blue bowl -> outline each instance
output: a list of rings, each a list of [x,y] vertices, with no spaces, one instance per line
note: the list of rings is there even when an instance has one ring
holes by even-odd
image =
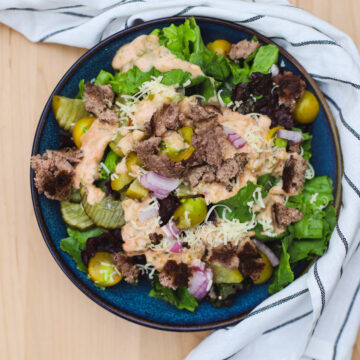
[[[31,187],[33,204],[38,223],[45,241],[51,253],[61,268],[73,283],[84,293],[101,306],[119,316],[139,324],[159,329],[181,331],[194,331],[214,329],[230,325],[240,321],[245,315],[269,296],[267,290],[268,284],[254,286],[251,290],[237,294],[231,307],[215,308],[206,301],[202,302],[194,313],[178,309],[160,300],[148,297],[150,282],[142,281],[135,287],[124,282],[105,291],[95,287],[85,274],[77,270],[75,265],[69,255],[59,249],[60,240],[67,236],[65,224],[61,217],[58,201],[52,201],[42,195],[38,195],[33,183],[33,172],[31,171]],[[78,84],[81,79],[88,81],[96,77],[101,69],[112,71],[111,61],[118,48],[142,34],[148,34],[155,28],[168,26],[172,23],[181,24],[186,17],[173,17],[148,22],[117,33],[96,45],[78,60],[61,79],[48,100],[40,119],[36,132],[32,151],[32,155],[45,152],[46,149],[59,149],[59,128],[51,110],[51,100],[54,95],[61,95],[74,98],[78,91]],[[307,88],[317,95],[320,105],[319,116],[313,127],[312,162],[317,175],[328,175],[333,179],[335,188],[335,206],[339,208],[341,197],[340,177],[342,172],[342,162],[338,136],[334,120],[323,96],[315,82],[299,63],[280,46],[280,61],[284,61],[286,69],[300,75],[306,80]],[[269,39],[254,31],[234,23],[205,17],[196,17],[206,43],[220,38],[234,43],[242,39],[251,39],[255,34],[262,43],[275,43]]]

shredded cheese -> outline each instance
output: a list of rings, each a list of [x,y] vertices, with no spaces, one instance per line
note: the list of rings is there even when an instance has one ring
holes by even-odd
[[[104,171],[109,175],[111,172],[106,165],[102,162],[101,161],[99,165],[100,169],[106,170]]]
[[[315,174],[315,171],[312,165],[308,162],[308,166],[306,171],[305,174],[305,179],[310,179],[314,178]]]
[[[149,279],[153,279],[154,274],[156,270],[154,266],[152,264],[148,263],[144,264],[146,265],[138,264],[135,265],[139,268],[139,269],[142,275],[148,275]]]
[[[194,227],[185,230],[182,236],[183,240],[181,241],[186,241],[192,247],[205,244],[211,247],[216,247],[220,245],[225,245],[230,243],[236,246],[244,239],[253,235],[253,230],[257,223],[254,215],[251,221],[241,223],[236,219],[231,221],[224,219],[219,219],[216,224],[210,222]]]
[[[316,201],[319,194],[320,193],[316,193],[312,194],[310,201],[310,204],[312,204]]]

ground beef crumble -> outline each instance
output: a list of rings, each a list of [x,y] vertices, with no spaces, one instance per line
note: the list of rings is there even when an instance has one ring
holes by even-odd
[[[220,166],[222,162],[224,149],[225,145],[226,137],[223,127],[214,120],[208,120],[204,121],[199,121],[196,125],[195,131],[192,139],[192,143],[195,149],[196,154],[199,159],[206,163],[210,165]]]
[[[251,55],[253,53],[260,47],[260,43],[258,41],[252,40],[251,41],[244,39],[235,44],[232,44],[230,52],[228,54],[229,58],[233,60],[245,59]]]
[[[43,193],[50,199],[59,200],[69,200],[71,192],[72,182],[74,174],[74,167],[78,164],[82,157],[82,153],[81,150],[69,148],[65,148],[60,150],[48,150],[42,155],[36,155],[31,158],[31,166],[35,172],[34,181],[35,186],[40,194]]]
[[[282,177],[283,181],[283,190],[290,194],[296,194],[300,192],[304,185],[305,181],[305,175],[307,167],[307,163],[305,159],[298,154],[292,153],[285,163]]]
[[[302,219],[302,214],[298,209],[292,208],[287,208],[284,204],[280,203],[274,203],[272,206],[272,211],[275,222],[281,227],[286,227],[290,225],[291,223],[299,221]]]
[[[159,137],[150,137],[150,138],[137,143],[136,143],[135,147],[135,151],[136,151],[139,157],[144,159],[149,156],[152,155],[156,154],[160,149],[159,144],[160,146],[161,138]]]
[[[281,74],[274,78],[275,83],[278,85],[276,91],[279,98],[279,104],[284,105],[289,108],[292,113],[295,109],[297,101],[304,95],[306,85],[299,75],[295,75],[290,71],[285,71]]]
[[[165,287],[170,288],[175,290],[180,287],[180,288],[184,288],[188,286],[189,278],[191,275],[191,269],[184,263],[178,263],[173,260],[168,260],[159,275],[159,280],[161,284]]]
[[[155,136],[161,136],[168,130],[177,130],[181,127],[180,112],[180,107],[174,102],[164,105],[160,110],[156,111],[153,116],[151,121],[153,125]]]
[[[240,260],[240,266],[242,274],[246,277],[250,277],[254,281],[258,279],[262,270],[263,270],[265,264],[263,260],[254,243],[250,240],[246,240],[239,248],[237,252]]]
[[[94,114],[100,121],[112,124],[117,124],[119,120],[116,114],[111,108],[113,104],[114,98],[114,94],[112,90],[111,85],[95,85],[87,81],[84,86],[84,101],[86,110]]]
[[[206,261],[210,262],[216,262],[229,269],[237,269],[239,266],[239,258],[236,253],[233,247],[228,245],[222,245],[213,249],[210,249],[206,259]]]
[[[125,281],[129,283],[134,283],[137,279],[140,273],[139,269],[135,264],[132,258],[127,256],[124,254],[119,252],[114,254],[113,257],[116,266],[120,272],[124,277]]]

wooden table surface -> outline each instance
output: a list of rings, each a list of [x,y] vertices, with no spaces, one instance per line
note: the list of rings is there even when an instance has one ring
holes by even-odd
[[[181,359],[205,337],[208,333],[177,333],[158,331],[139,326],[114,316],[91,301],[70,282],[52,258],[41,236],[32,207],[29,183],[29,161],[34,132],[42,110],[52,90],[66,70],[86,50],[53,44],[33,44],[18,33],[0,25],[0,167],[1,171],[0,182],[0,227],[2,235],[0,242],[0,360],[126,359],[130,360],[145,359],[150,360]],[[341,29],[352,36],[358,46],[360,45],[360,25],[356,16],[360,13],[360,0],[293,0],[292,3],[306,9]],[[354,349],[353,360],[360,360],[360,336]]]

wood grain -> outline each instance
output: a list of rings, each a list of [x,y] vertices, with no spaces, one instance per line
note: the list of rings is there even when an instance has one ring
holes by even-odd
[[[60,78],[68,68],[85,50],[53,44],[33,44],[18,33],[0,24],[0,160],[0,227],[2,237],[0,243],[0,360],[35,360],[110,359],[114,358],[136,360],[145,358],[149,360],[183,359],[208,333],[176,333],[159,331],[141,327],[121,319],[104,310],[84,296],[64,275],[49,253],[39,231],[32,208],[29,184],[29,161],[33,137],[39,117],[50,93]],[[348,33],[360,46],[360,26],[356,16],[360,11],[360,3],[356,0],[295,0],[291,2],[310,11]],[[360,336],[354,350],[353,360],[360,360]]]

